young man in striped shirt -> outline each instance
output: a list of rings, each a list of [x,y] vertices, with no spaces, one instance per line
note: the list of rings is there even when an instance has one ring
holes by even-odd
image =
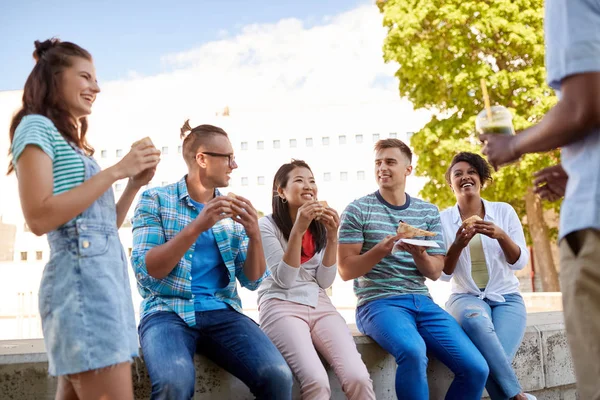
[[[445,253],[439,211],[434,205],[408,195],[405,191],[406,178],[412,171],[412,152],[401,140],[387,139],[376,142],[374,168],[379,190],[350,203],[342,215],[339,242],[338,269],[343,280],[354,279],[354,289],[358,299],[356,318],[358,329],[373,339],[395,357],[398,366],[396,374],[396,395],[404,399],[429,399],[427,379],[427,351],[431,352],[454,372],[455,378],[446,395],[446,399],[480,399],[488,376],[488,368],[485,360],[453,318],[433,302],[425,285],[425,278],[438,279],[442,272]],[[400,220],[423,230],[435,232],[436,236],[419,238],[435,242],[440,247],[426,247],[401,243],[394,245],[402,236],[395,233]]]
[[[188,167],[188,174],[174,184],[147,190],[142,195],[133,220],[133,243],[132,262],[143,301],[141,306],[140,341],[152,384],[152,399],[191,399],[194,395],[195,374],[194,353],[203,354],[245,383],[256,397],[262,399],[289,400],[292,393],[292,374],[281,354],[254,321],[242,314],[241,302],[236,289],[236,279],[247,289],[256,290],[264,277],[266,268],[256,210],[247,199],[238,196],[234,199],[222,195],[217,188],[228,186],[229,175],[237,166],[227,134],[220,128],[210,125],[201,125],[192,129],[186,122],[182,130],[184,159]]]

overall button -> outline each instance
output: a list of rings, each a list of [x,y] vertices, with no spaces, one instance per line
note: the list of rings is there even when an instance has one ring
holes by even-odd
[[[90,244],[90,242],[86,240],[85,239],[82,243],[82,247],[85,249],[89,248]]]

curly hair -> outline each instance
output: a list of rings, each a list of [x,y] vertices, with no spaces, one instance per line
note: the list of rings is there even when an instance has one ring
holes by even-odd
[[[492,174],[492,170],[490,166],[486,160],[478,154],[467,152],[460,152],[454,156],[445,174],[445,178],[448,184],[451,185],[451,171],[454,166],[455,165],[460,162],[465,162],[471,165],[477,172],[480,178],[482,187],[484,186],[486,182],[490,182],[493,180],[491,174]]]

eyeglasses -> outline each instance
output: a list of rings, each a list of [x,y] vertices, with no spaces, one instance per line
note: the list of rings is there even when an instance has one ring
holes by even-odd
[[[211,152],[201,152],[196,155],[196,160],[200,154],[207,155],[215,157],[223,157],[228,158],[228,163],[230,167],[233,167],[235,163],[235,157],[233,153],[227,154]]]

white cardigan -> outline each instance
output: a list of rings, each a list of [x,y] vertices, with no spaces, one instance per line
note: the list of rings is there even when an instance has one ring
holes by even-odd
[[[287,242],[273,220],[271,214],[260,219],[259,224],[267,267],[270,275],[263,280],[258,290],[258,300],[259,306],[264,301],[271,298],[277,298],[315,307],[318,303],[319,291],[331,286],[336,276],[337,264],[327,267],[323,265],[322,260],[324,249],[317,253],[309,260],[295,268],[283,262],[283,256],[287,246]]]

